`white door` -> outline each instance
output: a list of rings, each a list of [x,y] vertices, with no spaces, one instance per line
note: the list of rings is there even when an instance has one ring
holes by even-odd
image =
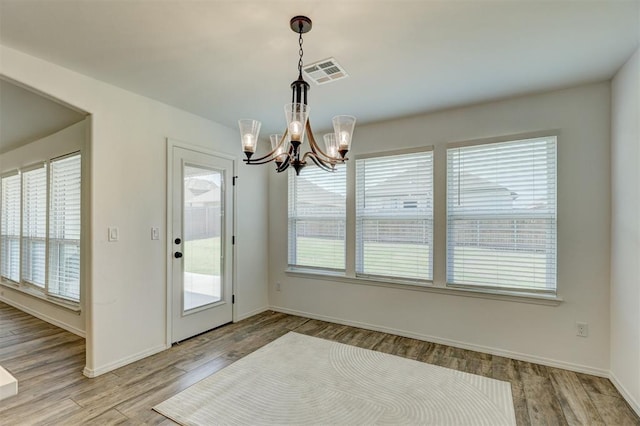
[[[171,269],[170,309],[171,313],[171,343],[180,341],[232,321],[233,311],[232,277],[233,259],[233,188],[232,184],[234,167],[233,160],[176,146],[170,146],[172,174],[170,187],[172,204]]]

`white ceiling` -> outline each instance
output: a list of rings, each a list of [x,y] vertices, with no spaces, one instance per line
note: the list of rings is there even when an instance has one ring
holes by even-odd
[[[304,39],[305,63],[334,56],[350,75],[348,79],[310,88],[309,101],[314,128],[327,128],[334,114],[356,114],[360,123],[376,121],[611,78],[638,47],[640,40],[640,1],[491,1],[315,0],[123,1],[36,1],[0,0],[0,43],[235,128],[238,118],[255,118],[263,121],[263,136],[282,130],[284,120],[282,105],[291,100],[289,85],[297,76],[298,36],[289,29],[289,18],[304,13],[313,20],[314,28]]]

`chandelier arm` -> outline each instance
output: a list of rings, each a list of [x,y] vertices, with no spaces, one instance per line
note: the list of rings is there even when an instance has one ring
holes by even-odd
[[[269,155],[253,160],[254,159],[243,159],[244,162],[251,165],[260,165],[270,163],[278,160],[278,157],[286,157],[286,161],[281,161],[288,164],[294,160],[294,149],[291,145],[288,152],[283,154],[278,155],[269,157]]]
[[[308,152],[309,153],[305,154],[305,158],[308,156],[316,165],[317,166],[326,171],[331,172],[335,172],[335,167],[334,169],[333,164],[331,167],[327,165],[327,163],[320,159],[320,158],[313,154]]]
[[[265,160],[261,159],[255,159],[257,160],[250,159],[246,159],[246,158],[241,161],[243,161],[249,165],[258,165],[267,164],[276,160],[276,157],[272,157]],[[265,158],[267,157],[262,157]]]
[[[344,161],[338,161],[341,159],[331,157],[324,152],[317,143],[313,134],[310,124],[309,119],[307,119],[306,127],[307,137],[309,140],[311,149],[316,156],[321,159],[325,162],[331,163],[332,164],[341,163]]]
[[[287,160],[287,161],[280,164],[281,165],[276,168],[277,173],[280,173],[288,169],[291,163],[290,162],[288,157]]]
[[[261,157],[247,160],[247,159],[243,160],[249,164],[263,164],[267,163],[271,161],[277,157],[273,157],[272,157],[279,148],[283,145],[284,142],[288,133],[288,129],[285,129],[285,131],[278,145],[268,153]],[[271,156],[272,160],[264,161],[266,162],[260,162],[269,158],[270,158]]]
[[[312,152],[306,152],[303,157],[303,161],[306,161],[307,158],[311,158],[312,161],[317,165],[327,171],[331,171],[331,172],[335,171],[335,166],[339,164],[344,164],[347,159],[330,159],[330,161],[324,159],[316,153]]]

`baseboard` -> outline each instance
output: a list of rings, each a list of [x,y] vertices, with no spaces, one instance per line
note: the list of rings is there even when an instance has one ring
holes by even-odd
[[[4,297],[0,297],[0,301],[1,301],[35,317],[61,328],[83,338],[86,338],[86,334],[84,330],[79,329],[47,315],[41,313],[31,308],[9,299]]]
[[[165,344],[133,355],[95,369],[91,369],[87,367],[83,368],[83,373],[86,377],[93,378],[139,360],[163,351],[171,347],[171,345],[167,345]],[[268,305],[236,317],[235,321],[237,322],[270,309]]]
[[[455,347],[519,360],[572,371],[606,378],[610,378],[610,372],[607,370],[541,357],[496,348],[473,344],[427,335],[366,323],[321,315],[275,306],[271,306],[270,309],[279,312],[345,325],[382,332]]]
[[[614,373],[610,371],[609,379],[634,411],[640,417],[640,404],[635,400],[624,386],[618,379]]]
[[[234,322],[238,322],[245,319],[250,317],[264,312],[270,309],[272,309],[268,306],[264,306],[249,312],[242,315],[238,315],[234,320]]]
[[[100,367],[93,369],[86,367],[82,370],[84,375],[89,378],[93,378],[112,371],[129,364],[158,353],[170,348],[171,347],[164,344],[121,359]]]

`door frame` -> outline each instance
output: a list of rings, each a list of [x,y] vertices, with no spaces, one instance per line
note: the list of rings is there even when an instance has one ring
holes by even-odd
[[[167,138],[166,151],[166,161],[165,168],[167,173],[166,188],[166,226],[165,230],[166,242],[165,251],[166,275],[165,290],[166,296],[165,317],[165,344],[167,348],[171,347],[172,343],[173,309],[173,242],[173,152],[174,147],[185,149],[229,160],[232,162],[232,179],[231,186],[233,205],[231,215],[233,236],[236,236],[237,216],[237,196],[234,183],[237,171],[237,157],[171,138]],[[231,274],[232,286],[232,295],[236,295],[236,282],[237,266],[236,245],[232,244],[230,252],[232,268]],[[232,322],[237,322],[237,313],[235,307],[235,303],[232,303]]]

